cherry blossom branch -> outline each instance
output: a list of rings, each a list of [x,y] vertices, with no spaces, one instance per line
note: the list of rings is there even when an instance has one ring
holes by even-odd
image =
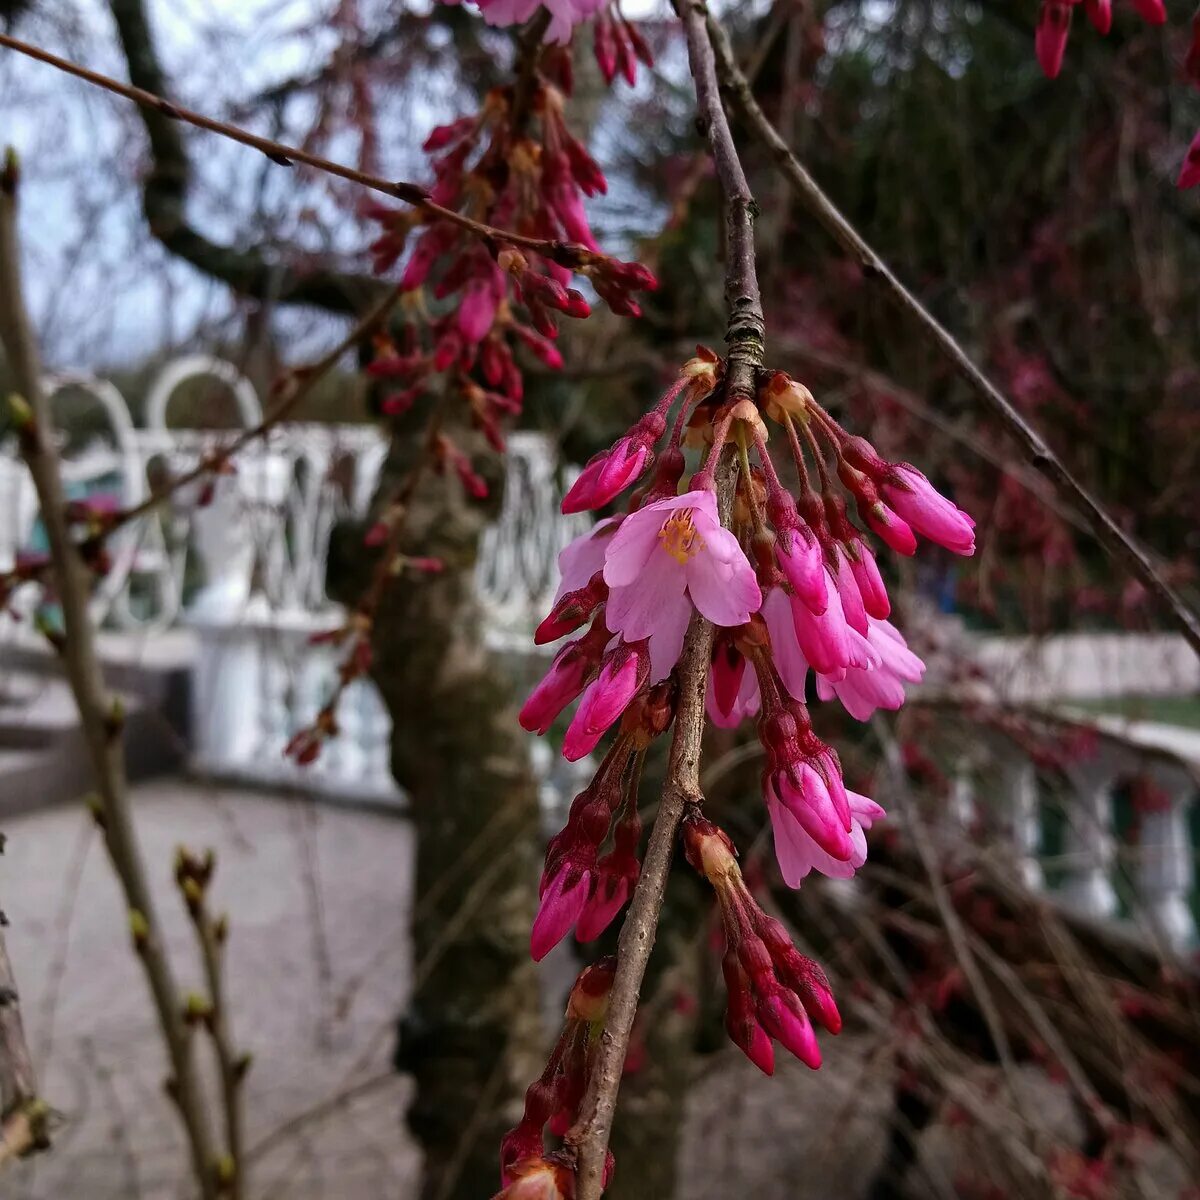
[[[161,114],[169,119],[181,121],[256,150],[278,165],[287,166],[299,163],[409,204],[431,217],[446,221],[486,241],[505,244],[533,251],[565,267],[576,268],[605,257],[580,245],[560,239],[537,238],[502,229],[476,220],[433,201],[424,186],[406,181],[389,181],[287,144],[267,138],[176,104],[150,91],[124,83],[6,34],[0,33],[0,46],[34,59]]]
[[[565,1140],[577,1153],[577,1200],[599,1200],[616,1103],[642,983],[655,938],[679,828],[688,806],[702,803],[699,770],[705,714],[705,695],[715,632],[712,624],[696,613],[689,626],[678,668],[679,691],[666,780],[637,883],[619,938],[617,968],[611,989],[605,1026],[598,1042],[580,1117]],[[734,459],[727,454],[717,477],[720,507],[727,509],[732,498]]]
[[[728,34],[698,0],[692,0],[694,7],[706,14],[708,40],[715,55],[720,85],[756,139],[762,144],[809,213],[862,269],[865,278],[877,284],[913,322],[932,347],[948,361],[983,404],[1016,440],[1030,461],[1063,496],[1081,509],[1094,536],[1111,556],[1121,562],[1160,601],[1195,652],[1200,656],[1200,614],[1162,577],[1147,551],[1071,473],[1060,457],[980,369],[953,335],[921,304],[818,185],[763,112],[737,62]]]
[[[42,367],[22,291],[16,221],[18,174],[15,156],[10,150],[0,175],[0,336],[16,385],[29,409],[19,428],[22,454],[35,484],[65,628],[61,651],[92,764],[98,796],[97,818],[126,901],[134,945],[146,974],[172,1072],[169,1087],[184,1124],[195,1173],[203,1200],[216,1200],[218,1189],[214,1144],[188,1030],[183,1021],[178,987],[169,961],[132,818],[122,744],[123,718],[119,704],[109,695],[103,679],[88,610],[90,574],[71,538],[49,398],[42,387]]]
[[[700,765],[705,713],[705,696],[715,632],[712,624],[695,613],[689,627],[678,667],[679,692],[665,784],[640,874],[618,942],[618,958],[603,1031],[599,1040],[579,1118],[565,1141],[576,1150],[577,1200],[599,1200],[617,1097],[643,978],[655,939],[679,827],[688,806],[701,804]],[[753,400],[765,350],[765,324],[756,270],[754,223],[757,208],[744,173],[720,97],[712,49],[705,32],[705,8],[698,0],[673,0],[684,27],[697,98],[697,126],[708,141],[722,191],[726,238],[727,365],[724,385],[728,402]],[[711,456],[718,456],[717,481],[718,504],[723,520],[728,520],[736,477],[736,460],[718,431]]]

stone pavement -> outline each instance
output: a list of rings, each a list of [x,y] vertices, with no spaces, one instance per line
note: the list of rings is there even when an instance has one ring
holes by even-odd
[[[232,913],[228,966],[235,1037],[255,1058],[247,1083],[252,1200],[413,1200],[419,1163],[403,1122],[408,1082],[391,1072],[392,1027],[409,985],[412,842],[408,824],[395,815],[164,778],[135,788],[137,818],[182,987],[195,987],[201,978],[191,931],[170,874],[175,845],[217,849],[214,903]],[[12,921],[7,936],[44,1094],[62,1114],[53,1151],[0,1176],[2,1200],[191,1200],[182,1139],[161,1091],[165,1068],[144,981],[131,948],[119,893],[92,821],[75,805],[7,819],[8,851],[0,860],[0,902]],[[878,1162],[893,1063],[888,1048],[860,1033],[823,1041],[827,1065],[817,1074],[782,1056],[776,1076],[766,1080],[732,1049],[704,1060],[691,1095],[680,1154],[680,1195],[692,1200],[852,1200],[863,1195]],[[953,1197],[954,1166],[979,1152],[947,1128],[936,1127],[925,1137],[912,1197]],[[1034,1068],[1020,1068],[1031,1090],[1028,1111],[1061,1142],[1078,1143],[1065,1094]],[[1182,1186],[1177,1161],[1156,1166],[1148,1195],[1176,1200]]]
[[[231,911],[228,975],[236,1040],[255,1056],[247,1084],[248,1142],[264,1147],[251,1159],[255,1200],[378,1200],[409,1195],[419,1159],[403,1128],[406,1081],[388,1071],[394,1018],[405,997],[409,968],[408,920],[412,847],[408,823],[388,815],[173,780],[159,780],[135,789],[137,819],[181,987],[196,987],[201,978],[193,937],[170,873],[175,845],[217,849],[214,905]],[[165,1065],[143,977],[128,940],[126,916],[98,834],[79,807],[67,806],[7,820],[8,851],[0,861],[0,902],[12,922],[7,934],[43,1093],[64,1115],[53,1152],[21,1165],[0,1182],[0,1194],[7,1200],[164,1200],[187,1196],[182,1139],[162,1093]],[[331,1109],[308,1122],[299,1118],[324,1103]],[[331,1104],[333,1097],[350,1092],[348,1104]]]

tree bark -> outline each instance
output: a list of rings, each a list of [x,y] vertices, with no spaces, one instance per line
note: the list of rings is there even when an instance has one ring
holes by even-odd
[[[423,1200],[479,1200],[498,1190],[498,1148],[503,1132],[518,1119],[524,1090],[540,1069],[540,1029],[537,978],[529,952],[529,933],[536,906],[540,840],[537,790],[514,706],[514,685],[502,663],[483,643],[483,621],[472,579],[479,538],[491,511],[465,498],[455,476],[426,475],[416,492],[406,526],[406,541],[415,553],[443,558],[446,570],[435,576],[400,576],[382,603],[375,629],[375,677],[394,722],[392,761],[394,775],[408,794],[417,843],[414,929],[416,986],[400,1029],[396,1063],[415,1077],[417,1092],[407,1121],[426,1154]],[[414,413],[397,432],[379,494],[385,499],[410,468],[420,447],[424,415]],[[465,433],[454,430],[459,445],[471,445]]]

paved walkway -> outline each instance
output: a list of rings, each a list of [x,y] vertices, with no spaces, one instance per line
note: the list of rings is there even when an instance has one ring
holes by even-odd
[[[418,1159],[402,1125],[407,1083],[388,1070],[394,1017],[405,997],[410,953],[407,934],[411,841],[406,822],[374,813],[167,780],[138,788],[137,819],[182,987],[201,980],[192,934],[170,874],[174,846],[214,847],[219,855],[213,901],[231,912],[228,966],[237,1041],[255,1056],[247,1087],[249,1143],[263,1147],[252,1162],[255,1200],[375,1200],[408,1195]],[[182,1195],[183,1148],[174,1116],[162,1099],[163,1059],[143,978],[128,941],[121,901],[99,838],[78,807],[65,807],[7,821],[8,851],[0,861],[0,900],[12,923],[7,934],[43,1092],[64,1115],[53,1153],[21,1165],[0,1187],[5,1200],[171,1200]],[[357,1098],[307,1122],[304,1114],[357,1086]]]

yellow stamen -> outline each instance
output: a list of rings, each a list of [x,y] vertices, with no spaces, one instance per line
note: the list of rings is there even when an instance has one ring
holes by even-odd
[[[704,540],[695,529],[692,518],[692,509],[688,508],[675,511],[663,525],[658,534],[663,549],[681,565],[685,565],[687,561],[703,549],[705,545]]]

